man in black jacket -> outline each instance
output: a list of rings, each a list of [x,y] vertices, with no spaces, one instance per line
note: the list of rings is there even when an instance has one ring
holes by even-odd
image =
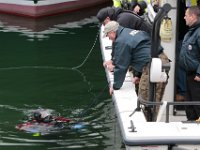
[[[184,20],[185,18],[186,24],[188,27],[189,25],[189,30],[184,37],[180,53],[179,62],[180,66],[186,71],[186,83],[187,87],[186,94],[186,100],[189,101],[196,101],[200,102],[200,51],[200,8],[197,6],[192,6],[186,9]],[[186,111],[187,119],[190,120],[197,120],[200,116],[200,106],[191,105],[187,105],[189,106],[186,106]]]
[[[124,10],[122,8],[106,7],[107,8],[103,8],[97,13],[97,17],[101,24],[102,23],[104,25],[110,21],[115,21],[119,23],[122,27],[124,27],[137,30],[141,30],[146,32],[150,34],[151,36],[152,29],[152,25],[143,19],[143,18],[136,14],[130,11]]]

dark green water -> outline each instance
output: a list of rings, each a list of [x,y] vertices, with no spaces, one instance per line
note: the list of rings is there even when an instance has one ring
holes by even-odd
[[[121,142],[116,122],[112,101],[108,93],[107,83],[101,57],[98,35],[98,24],[95,16],[97,9],[89,12],[81,12],[71,15],[65,15],[37,20],[0,14],[0,41],[1,45],[0,52],[0,141],[0,149],[7,150],[16,150],[14,149],[27,150],[61,149],[94,150],[112,150],[119,149]],[[49,109],[59,113],[63,116],[71,118],[77,118],[82,120],[86,126],[80,130],[74,130],[64,131],[52,134],[33,136],[33,134],[19,131],[15,128],[17,124],[25,120],[25,116],[34,110],[39,108]]]

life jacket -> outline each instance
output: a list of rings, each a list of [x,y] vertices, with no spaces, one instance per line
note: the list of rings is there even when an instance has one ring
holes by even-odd
[[[119,7],[127,10],[130,9],[131,1],[132,0],[113,0],[113,6],[115,7]]]
[[[197,0],[185,0],[186,7],[197,6]]]
[[[121,3],[120,0],[113,0],[113,6],[117,8],[118,7],[122,8],[121,7]]]
[[[162,41],[166,42],[170,42],[172,38],[173,34],[172,36],[172,23],[171,18],[167,17],[164,17],[161,23],[160,30],[160,37]]]

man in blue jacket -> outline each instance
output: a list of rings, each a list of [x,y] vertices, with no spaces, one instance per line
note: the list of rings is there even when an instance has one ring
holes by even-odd
[[[145,72],[144,71],[144,70],[150,61],[151,59],[151,39],[148,33],[142,31],[125,28],[121,26],[116,22],[115,21],[111,21],[105,25],[104,32],[104,37],[109,37],[109,38],[113,43],[113,63],[115,67],[114,68],[114,81],[113,85],[110,86],[110,94],[112,94],[114,89],[115,90],[119,90],[122,86],[125,79],[126,74],[130,65],[133,69],[133,76],[134,74],[133,81],[135,83],[139,83],[140,78],[143,73],[147,74],[147,68]],[[147,75],[145,80],[142,80],[146,83],[140,83],[139,86],[139,94],[143,99],[148,100],[148,84],[149,84]],[[167,57],[163,52],[163,49],[160,45],[158,55],[164,63],[168,63],[169,61]],[[157,92],[159,92],[157,99],[158,100],[160,101],[162,99],[163,93],[162,94],[158,88]],[[159,88],[165,88],[166,84],[160,84]],[[143,86],[145,87],[141,87],[141,85]]]
[[[182,44],[179,60],[180,64],[179,64],[186,72],[186,83],[187,87],[186,94],[186,100],[189,101],[199,101],[200,103],[200,8],[197,6],[192,6],[186,9],[184,20],[185,18],[186,24],[188,27],[189,25],[189,30],[185,35]],[[190,120],[197,120],[200,116],[200,106],[190,105],[186,107],[186,111],[187,119]]]

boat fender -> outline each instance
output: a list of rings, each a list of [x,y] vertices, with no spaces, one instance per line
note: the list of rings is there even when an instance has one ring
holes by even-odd
[[[152,58],[152,60],[150,68],[150,82],[166,82],[167,80],[167,75],[165,71],[162,71],[162,62],[160,58]]]

